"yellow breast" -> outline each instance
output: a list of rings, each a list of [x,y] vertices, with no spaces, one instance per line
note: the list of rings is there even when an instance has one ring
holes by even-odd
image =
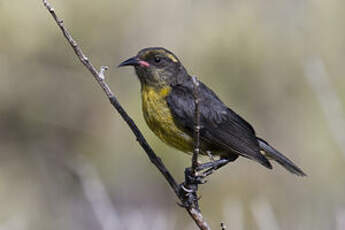
[[[170,91],[170,87],[166,87],[158,90],[152,87],[144,86],[142,89],[142,105],[144,117],[146,122],[152,131],[164,142],[184,152],[192,152],[192,144],[193,146],[192,138],[177,127],[174,122],[172,115],[165,99]]]

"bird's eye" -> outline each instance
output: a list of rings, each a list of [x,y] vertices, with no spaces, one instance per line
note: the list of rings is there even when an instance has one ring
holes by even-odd
[[[155,62],[158,63],[161,61],[161,58],[157,56],[155,56],[154,59]]]

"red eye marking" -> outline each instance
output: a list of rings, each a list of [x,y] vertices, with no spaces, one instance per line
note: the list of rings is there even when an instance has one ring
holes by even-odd
[[[148,62],[140,60],[139,63],[140,66],[143,67],[149,67],[150,65]]]

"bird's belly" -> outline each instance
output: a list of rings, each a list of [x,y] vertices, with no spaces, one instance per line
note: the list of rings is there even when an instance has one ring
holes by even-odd
[[[142,88],[142,105],[144,117],[146,122],[150,128],[163,142],[184,152],[188,153],[192,152],[193,141],[191,137],[176,126],[169,108],[166,102],[165,98],[169,91],[169,87],[161,90],[156,90],[152,88]]]

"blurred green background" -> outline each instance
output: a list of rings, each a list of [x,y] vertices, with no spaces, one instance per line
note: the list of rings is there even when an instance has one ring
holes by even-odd
[[[256,163],[242,158],[211,176],[208,183],[201,187],[201,208],[212,229],[218,229],[221,221],[233,230],[256,229],[345,229],[345,127],[344,123],[345,83],[344,73],[345,43],[345,1],[293,0],[288,1],[262,0],[201,1],[193,0],[167,1],[152,0],[132,1],[56,1],[50,2],[64,20],[65,24],[95,66],[108,65],[107,81],[122,104],[138,125],[154,149],[177,178],[182,181],[184,168],[190,165],[190,157],[162,144],[145,125],[141,111],[140,86],[132,69],[117,69],[116,65],[146,46],[161,46],[168,48],[178,56],[190,73],[209,85],[225,103],[254,125],[259,136],[264,138],[292,159],[309,175],[305,178],[294,177],[275,163],[273,172]],[[177,199],[163,178],[150,162],[124,122],[114,110],[86,68],[79,62],[41,1],[17,1],[1,0],[0,8],[0,229],[75,229],[197,229],[185,211],[176,205]]]

